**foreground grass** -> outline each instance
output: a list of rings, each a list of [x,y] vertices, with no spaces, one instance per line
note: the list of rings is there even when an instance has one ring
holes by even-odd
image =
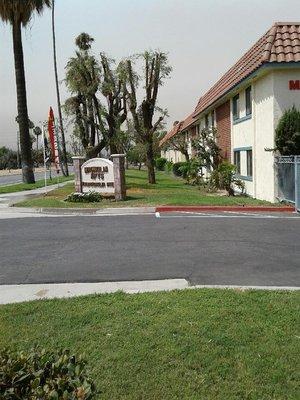
[[[12,193],[17,192],[28,190],[38,189],[39,188],[44,187],[45,182],[44,179],[40,179],[42,180],[38,180],[33,184],[19,183],[10,185],[2,186],[0,186],[0,194]],[[67,176],[69,177],[61,176],[59,178],[59,182],[65,182],[74,179],[74,175]],[[53,176],[52,180],[47,179],[47,185],[50,185],[57,184],[57,178]]]
[[[73,207],[82,207],[86,208],[97,207],[120,207],[143,206],[172,205],[262,205],[270,203],[243,196],[228,197],[228,196],[209,195],[205,192],[197,187],[186,185],[184,180],[162,172],[157,172],[157,185],[151,185],[147,183],[147,171],[129,170],[126,173],[127,195],[127,200],[123,202],[117,202],[108,199],[104,200],[100,203],[73,203],[64,201],[68,194],[74,192],[74,185],[72,184],[41,197],[18,203],[18,206],[31,207],[58,207],[62,208]]]
[[[84,297],[66,300],[39,301],[14,305],[0,306],[0,348],[7,347],[14,350],[29,349],[35,344],[48,349],[68,348],[77,353],[84,353],[88,361],[92,376],[101,392],[99,399],[129,399],[158,399],[171,400],[176,399],[235,400],[298,399],[299,392],[300,296],[299,292],[248,292],[207,289],[133,295],[119,294]]]

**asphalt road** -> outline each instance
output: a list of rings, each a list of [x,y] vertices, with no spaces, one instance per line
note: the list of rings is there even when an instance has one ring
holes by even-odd
[[[145,216],[82,217],[5,219],[0,220],[0,284],[113,281],[176,278],[186,278],[193,284],[300,286],[300,218],[287,219],[217,218],[158,218],[151,215]]]
[[[0,177],[0,186],[14,184],[18,183],[22,183],[22,175],[20,174],[16,175],[8,174],[9,175],[1,176]],[[35,172],[35,179],[38,180],[44,179],[44,172]],[[69,171],[71,174],[73,170],[73,166],[69,166]],[[52,170],[52,177],[56,177],[56,175],[55,171]],[[49,180],[49,171],[47,171],[47,176]]]
[[[20,183],[22,183],[22,175],[20,174],[16,175],[10,175],[0,176],[0,186],[5,185]],[[43,179],[44,177],[44,173],[35,173],[35,179],[38,180]],[[47,174],[48,178],[49,176],[49,171]]]

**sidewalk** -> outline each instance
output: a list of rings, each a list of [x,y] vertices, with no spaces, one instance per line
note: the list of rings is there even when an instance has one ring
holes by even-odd
[[[7,208],[12,206],[17,203],[25,200],[29,198],[39,196],[39,195],[47,193],[58,188],[58,187],[57,183],[53,185],[47,186],[45,191],[45,187],[25,191],[10,193],[0,194],[0,208]],[[72,181],[72,180],[64,182],[60,183],[59,182],[59,187],[65,186],[67,184]]]
[[[122,292],[130,294],[179,290],[192,289],[223,289],[240,291],[253,290],[284,291],[299,291],[300,288],[295,286],[260,286],[226,285],[190,285],[187,279],[179,278],[177,279],[167,279],[155,280],[133,281],[99,282],[89,283],[70,283],[38,284],[2,285],[0,285],[0,304],[10,304],[29,301],[48,299],[69,298],[81,296]]]

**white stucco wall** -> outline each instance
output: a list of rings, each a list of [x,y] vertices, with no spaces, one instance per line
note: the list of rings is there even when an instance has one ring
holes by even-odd
[[[168,150],[166,151],[162,151],[161,153],[161,157],[163,157],[170,161],[174,163],[178,162],[185,161],[185,157],[184,156],[181,152],[174,150]]]
[[[298,109],[300,109],[300,90],[289,90],[289,80],[300,80],[300,68],[289,68],[288,70],[274,71],[274,123],[276,128],[278,121],[282,115],[284,111],[290,108],[294,105]]]
[[[294,105],[300,110],[300,92],[296,90],[293,91],[289,90],[289,81],[299,79],[300,77],[300,69],[292,68],[294,69],[278,70],[276,69],[252,83],[252,118],[236,123],[232,123],[232,150],[252,147],[253,155],[253,182],[245,181],[247,193],[259,199],[265,200],[273,202],[276,201],[276,180],[274,166],[274,154],[265,150],[275,148],[275,130],[278,122],[284,111]],[[240,98],[240,118],[245,117],[245,94],[244,89],[239,92]],[[246,175],[246,152],[241,151],[241,175]]]
[[[276,192],[277,194],[274,164],[274,155],[272,151],[267,151],[264,149],[273,149],[275,146],[275,130],[279,120],[285,110],[291,108],[294,104],[300,111],[300,90],[289,90],[289,80],[300,80],[300,68],[290,67],[283,64],[283,67],[277,68],[255,79],[252,83],[252,114],[251,118],[246,118],[245,99],[245,90],[251,83],[245,84],[239,93],[240,105],[240,121],[237,123],[231,119],[231,133],[232,161],[234,149],[239,149],[241,152],[241,176],[247,176],[247,157],[246,149],[252,148],[253,164],[253,174],[252,181],[248,179],[244,180],[247,194],[262,200],[276,202]],[[170,151],[165,155],[168,160],[175,162],[184,160],[184,156],[178,152]],[[201,115],[199,121],[199,130],[201,131],[205,126],[205,115]],[[209,125],[211,125],[211,112],[209,115]],[[189,152],[191,152],[191,148],[189,144]]]
[[[274,157],[273,152],[269,152],[264,149],[268,148],[270,149],[274,148],[274,74],[271,73],[260,79],[253,85],[254,111],[254,142],[253,146],[254,166],[254,196],[256,198],[273,202],[275,201],[275,190],[274,185],[275,181],[274,170]]]

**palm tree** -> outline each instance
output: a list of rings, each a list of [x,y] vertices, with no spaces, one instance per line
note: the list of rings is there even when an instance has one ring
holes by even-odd
[[[57,102],[59,120],[61,136],[62,140],[62,156],[63,172],[65,176],[69,175],[68,169],[67,158],[66,146],[64,130],[62,115],[61,106],[61,105],[58,76],[57,66],[56,49],[55,24],[55,0],[52,0],[52,29],[53,49],[54,69],[56,86]]]
[[[0,18],[4,21],[12,25],[13,45],[16,83],[17,95],[18,122],[19,126],[22,168],[23,181],[27,183],[33,183],[35,182],[33,170],[33,164],[31,142],[29,130],[29,124],[27,103],[26,88],[22,39],[22,26],[25,28],[36,11],[40,15],[45,7],[51,7],[51,0],[0,0]]]
[[[42,135],[42,131],[40,127],[39,126],[35,126],[33,130],[33,132],[36,137],[36,149],[38,152],[39,136]]]

